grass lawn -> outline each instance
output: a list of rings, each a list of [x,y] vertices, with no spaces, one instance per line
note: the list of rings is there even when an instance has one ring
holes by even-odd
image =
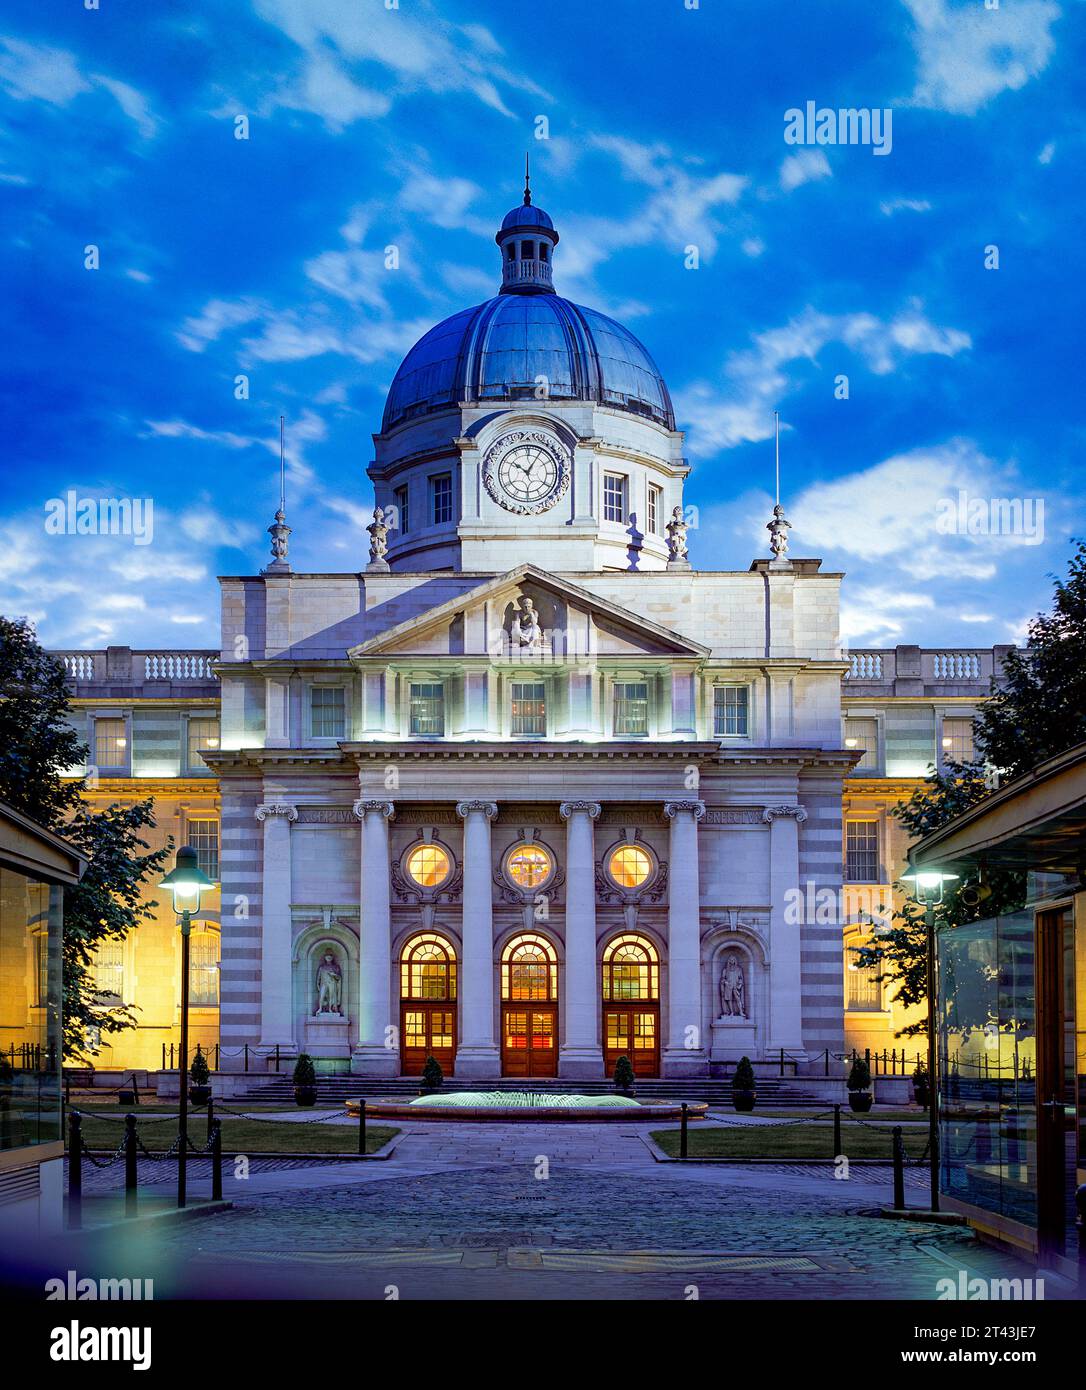
[[[692,1125],[688,1132],[688,1154],[692,1157],[781,1158],[786,1159],[832,1161],[833,1133],[832,1126],[798,1124],[793,1126],[730,1126],[722,1128]],[[842,1144],[845,1155],[851,1158],[891,1158],[891,1136],[889,1132],[877,1132],[842,1121]],[[669,1157],[677,1157],[679,1153],[680,1130],[656,1130],[651,1137]],[[927,1139],[926,1132],[906,1130],[903,1135],[906,1153],[910,1158],[920,1158]]]
[[[357,1153],[358,1133],[356,1124],[299,1123],[236,1119],[223,1115],[222,1120],[222,1145],[225,1152],[254,1153],[309,1153],[318,1154]],[[112,1119],[108,1120],[86,1114],[82,1126],[86,1146],[96,1152],[113,1151],[123,1136],[123,1125]],[[168,1149],[176,1137],[176,1123],[140,1124],[139,1132],[143,1143],[152,1153]],[[398,1128],[370,1123],[367,1127],[367,1154],[378,1151],[400,1132]],[[189,1118],[189,1133],[192,1143],[201,1148],[206,1141],[206,1114],[199,1113]],[[138,1113],[141,1119],[153,1120],[155,1113],[176,1114],[175,1110],[157,1111],[141,1106]],[[297,1109],[285,1112],[268,1109],[267,1115],[298,1114]],[[253,1107],[246,1106],[246,1113],[255,1114]]]

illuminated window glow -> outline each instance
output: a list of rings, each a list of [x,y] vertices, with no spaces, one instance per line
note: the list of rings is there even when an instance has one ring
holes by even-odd
[[[401,954],[401,997],[405,999],[451,1001],[456,1000],[457,970],[454,949],[446,939],[434,933],[424,933],[411,938],[405,945]],[[424,1045],[407,1039],[407,1047]],[[423,1015],[408,1015],[408,1019],[415,1018],[422,1021]]]
[[[411,851],[407,859],[407,873],[418,885],[425,887],[434,887],[445,881],[449,876],[451,868],[451,860],[449,854],[437,844],[429,843],[420,845]]]
[[[540,886],[550,877],[553,867],[551,856],[543,847],[535,844],[523,844],[514,848],[506,858],[506,870],[511,880],[524,890],[530,890]]]
[[[501,973],[502,999],[507,1000],[553,1000],[557,998],[557,958],[553,946],[545,938],[535,935],[520,935],[508,943],[502,954]]]
[[[631,1001],[644,1002],[657,1000],[659,996],[659,965],[657,952],[649,940],[641,935],[626,934],[612,940],[605,949],[603,957],[603,999],[611,1001]]]
[[[608,861],[608,872],[616,884],[625,889],[634,889],[645,883],[651,875],[653,867],[652,860],[647,851],[636,845],[623,845],[613,851]]]

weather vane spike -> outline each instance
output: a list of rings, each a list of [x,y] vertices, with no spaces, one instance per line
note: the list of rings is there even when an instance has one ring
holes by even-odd
[[[285,417],[281,415],[280,420],[280,510],[285,513]]]
[[[780,463],[779,440],[779,412],[774,410],[775,428],[775,503],[780,504]]]
[[[532,204],[531,203],[530,176],[529,152],[526,150],[525,163],[525,184],[524,197],[523,201],[525,206]]]

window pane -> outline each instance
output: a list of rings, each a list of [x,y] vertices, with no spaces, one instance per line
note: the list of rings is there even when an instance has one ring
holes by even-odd
[[[882,990],[877,978],[881,971],[878,967],[858,967],[855,948],[862,943],[855,939],[846,946],[846,1007],[851,1010],[879,1011],[882,1006]]]
[[[195,1008],[217,1008],[219,1004],[219,936],[214,932],[198,932],[190,937],[190,1005]]]
[[[544,683],[512,683],[512,708],[511,731],[512,735],[542,735],[546,733],[545,688]]]
[[[614,735],[638,736],[648,734],[648,683],[616,683],[614,689]]]
[[[507,861],[507,868],[509,875],[521,888],[530,889],[542,884],[550,874],[552,865],[550,855],[542,847],[534,845],[522,845],[511,851]]]
[[[450,523],[453,519],[452,479],[450,475],[442,475],[431,479],[432,523],[436,525]]]
[[[958,762],[971,762],[975,756],[972,720],[963,718],[945,718],[942,722],[942,754],[945,759],[951,759]]]
[[[626,480],[624,476],[605,474],[603,482],[604,486],[604,520],[621,523],[626,522]]]
[[[394,490],[395,505],[399,513],[398,520],[401,533],[407,532],[409,528],[409,495],[407,486],[402,486]]]
[[[311,692],[311,732],[313,737],[324,738],[343,738],[345,730],[345,691],[343,687],[325,686],[314,686]]]
[[[407,866],[408,874],[417,883],[425,887],[431,887],[441,883],[447,878],[450,870],[450,858],[444,849],[435,844],[425,844],[417,847],[408,855]]]
[[[749,687],[745,685],[733,685],[729,686],[715,686],[714,691],[714,737],[747,736],[749,731]]]
[[[124,1000],[123,945],[122,941],[111,941],[107,940],[97,948],[92,966],[95,988],[100,995],[108,996],[114,1000]]]
[[[220,744],[220,721],[215,718],[201,718],[188,720],[188,753],[187,764],[190,769],[203,769],[207,767],[201,755],[203,750],[217,750]]]
[[[845,872],[846,882],[878,882],[880,873],[878,842],[878,822],[868,821],[846,821],[846,841]]]
[[[198,866],[210,879],[219,880],[219,848],[218,821],[214,819],[191,819],[188,824],[188,845],[197,851]]]
[[[98,767],[105,768],[118,768],[127,766],[127,741],[125,719],[94,719],[95,739],[95,760]]]
[[[876,720],[867,718],[846,718],[844,722],[844,733],[845,747],[853,751],[859,751],[863,755],[853,771],[856,773],[866,772],[873,773],[878,772],[878,728]]]
[[[443,685],[439,683],[411,683],[410,688],[410,734],[420,736],[440,736],[444,734],[444,696]]]
[[[650,484],[648,490],[648,503],[647,530],[649,534],[660,535],[660,515],[662,507],[662,489]]]

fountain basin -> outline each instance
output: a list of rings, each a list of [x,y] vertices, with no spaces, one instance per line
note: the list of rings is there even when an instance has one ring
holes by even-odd
[[[526,1091],[489,1091],[436,1093],[409,1099],[400,1097],[366,1100],[366,1117],[403,1119],[511,1123],[577,1123],[644,1122],[680,1118],[683,1102],[657,1099],[642,1102],[630,1097],[615,1095],[588,1096]],[[690,1119],[704,1119],[707,1103],[687,1102],[687,1114]],[[347,1114],[358,1116],[360,1099],[351,1098],[346,1101]]]

